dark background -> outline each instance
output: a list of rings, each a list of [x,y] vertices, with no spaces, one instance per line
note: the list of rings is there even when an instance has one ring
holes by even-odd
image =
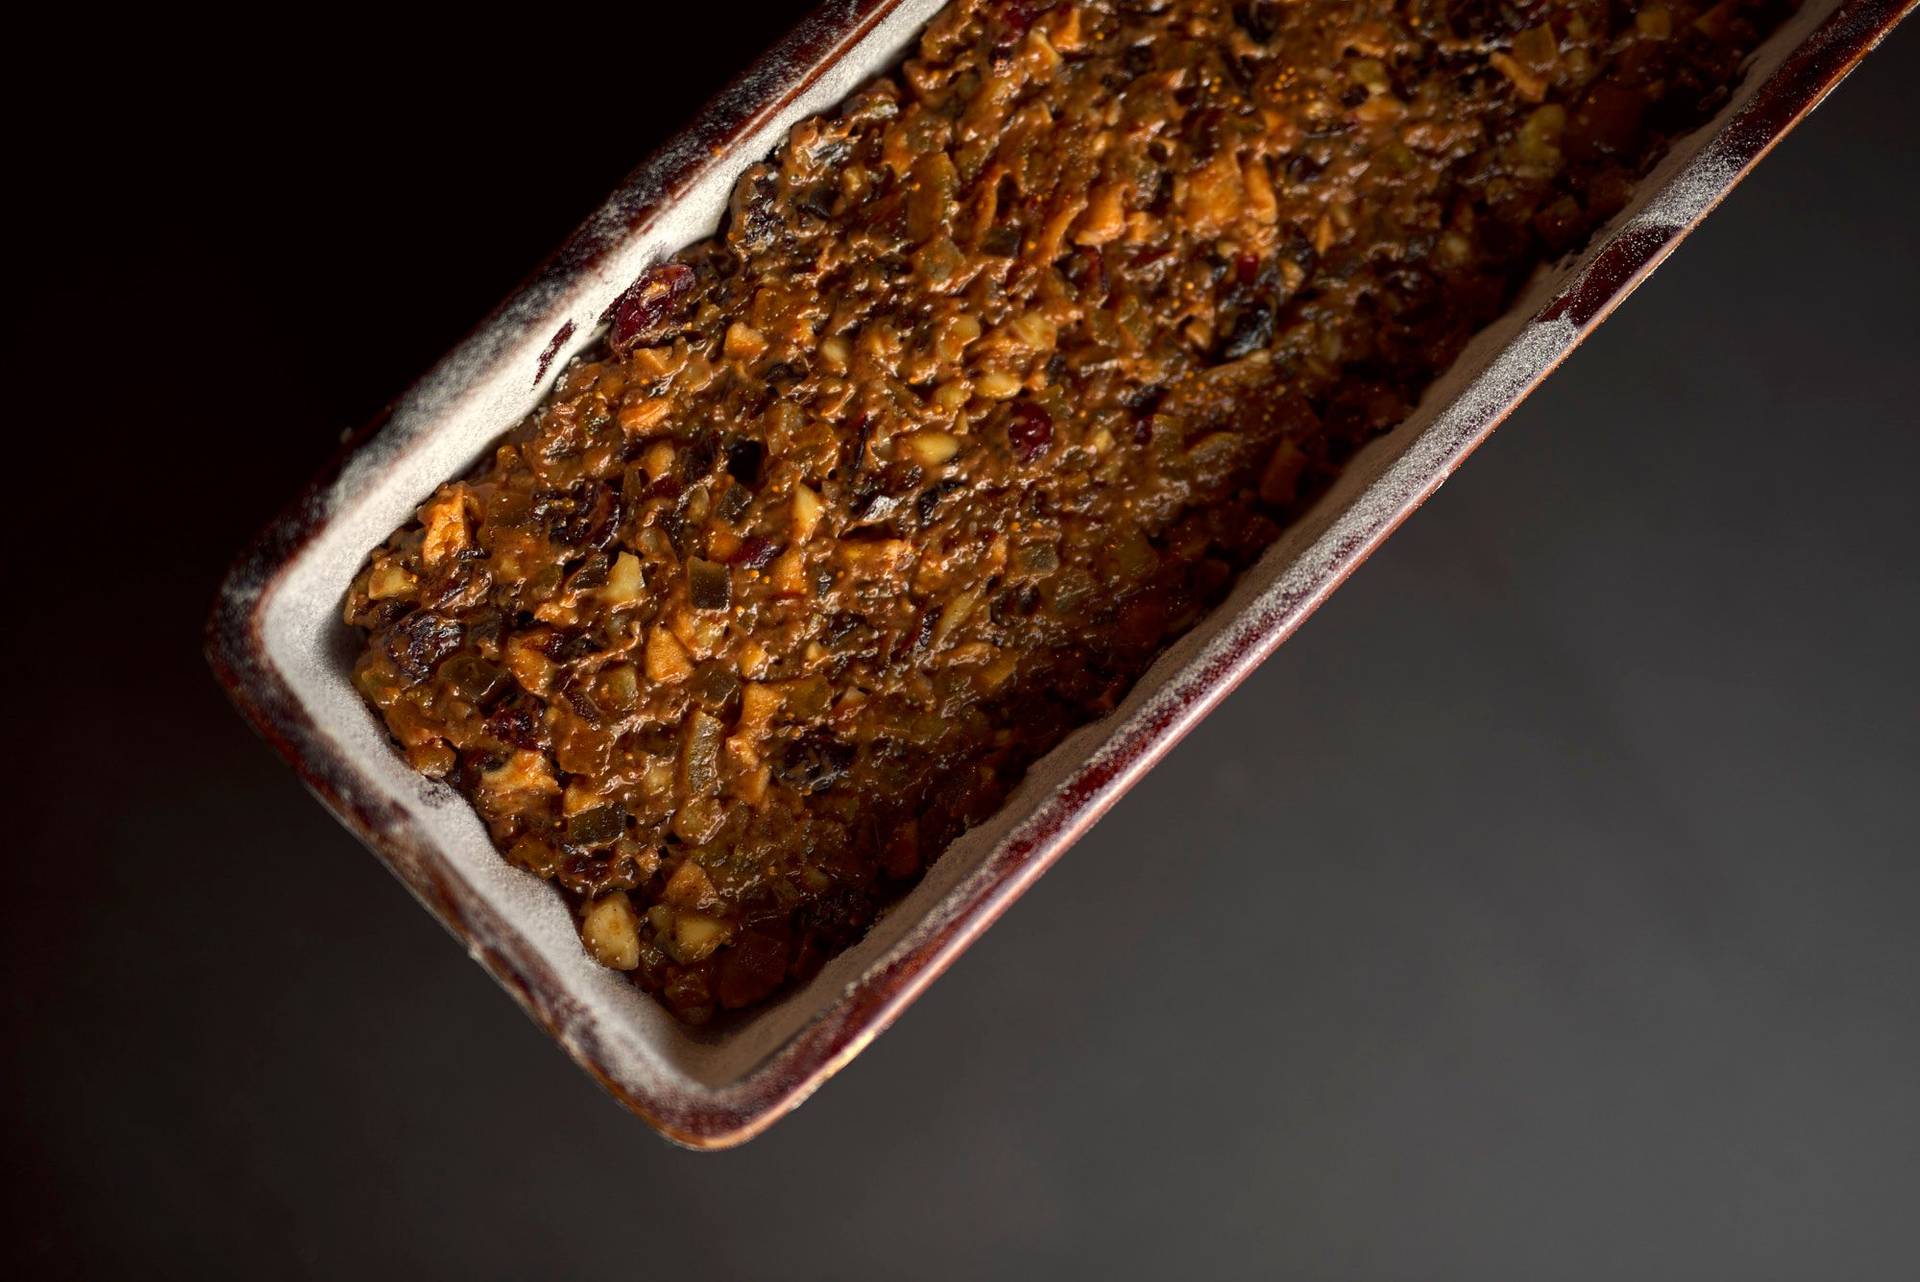
[[[635,11],[571,39],[459,24],[421,32],[333,17],[234,55],[175,57],[164,30],[77,33],[66,97],[12,103],[14,262],[7,298],[6,767],[17,838],[1,903],[0,1110],[10,1171],[0,1269],[9,1276],[692,1277],[1912,1278],[1920,1267],[1920,788],[1920,503],[1914,384],[1919,35],[1895,36],[1385,550],[866,1055],[763,1140],[720,1157],[675,1151],[617,1108],[519,1013],[226,708],[199,656],[199,627],[223,564],[356,425],[454,341],[796,10],[793,5]]]

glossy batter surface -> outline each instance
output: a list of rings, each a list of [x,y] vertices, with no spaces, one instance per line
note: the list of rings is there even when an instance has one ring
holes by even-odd
[[[471,478],[444,486],[368,560],[345,605],[366,640],[354,677],[416,767],[470,796],[507,859],[557,883],[576,907],[586,946],[693,1023],[763,999],[859,937],[877,913],[1071,729],[1110,710],[1166,642],[1193,625],[1364,441],[1391,427],[1539,263],[1575,247],[1622,204],[1666,140],[1722,101],[1743,57],[1788,10],[1781,4],[1456,3],[961,0],[942,11],[903,68],[793,132],[782,151],[741,178],[725,233],[654,268],[613,309],[609,335]]]

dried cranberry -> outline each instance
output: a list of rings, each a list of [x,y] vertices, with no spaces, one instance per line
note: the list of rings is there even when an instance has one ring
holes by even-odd
[[[770,563],[779,552],[779,545],[771,539],[761,535],[753,535],[745,539],[729,560],[732,565],[753,569],[761,569]]]
[[[613,305],[609,341],[615,351],[623,354],[635,346],[657,342],[661,338],[694,284],[695,276],[691,268],[681,263],[662,263],[649,268]]]
[[[1023,401],[1013,406],[1007,428],[1009,442],[1015,454],[1024,462],[1032,462],[1046,453],[1053,442],[1053,421],[1050,413],[1039,405]]]
[[[1022,37],[1042,13],[1051,8],[1054,0],[1001,0],[995,5],[993,15],[1006,30],[1000,44],[1005,45],[1012,44]]]
[[[607,857],[575,854],[567,858],[561,866],[559,878],[563,885],[578,894],[591,896],[597,894],[604,886],[611,870],[611,862]]]

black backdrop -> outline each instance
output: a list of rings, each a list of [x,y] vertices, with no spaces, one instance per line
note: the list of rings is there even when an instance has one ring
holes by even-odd
[[[644,153],[795,15],[788,5],[610,15],[581,37],[484,28],[477,10],[436,31],[328,15],[230,53],[102,16],[17,60],[55,59],[57,88],[9,86],[14,268],[7,309],[6,786],[18,836],[0,906],[7,1197],[0,1269],[11,1276],[650,1277],[1283,1276],[1321,1278],[1911,1277],[1920,1266],[1920,945],[1917,501],[1914,31],[1897,34],[1354,581],[869,1053],[764,1140],[724,1157],[676,1152],[617,1109],[526,1021],[225,708],[198,655],[200,623],[224,561],[331,449],[501,298]]]

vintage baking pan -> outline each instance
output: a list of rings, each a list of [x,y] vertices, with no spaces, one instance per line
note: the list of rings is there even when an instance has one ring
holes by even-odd
[[[462,472],[541,398],[566,360],[593,340],[610,305],[649,263],[716,230],[737,172],[770,152],[793,121],[826,108],[900,56],[939,0],[840,0],[819,10],[710,106],[693,127],[639,169],[536,276],[350,445],[236,563],[208,623],[210,661],[242,712],[337,816],[360,837],[551,1035],[614,1095],[673,1141],[713,1149],[747,1140],[794,1107],[876,1036],[1145,772],[1283,640],[1699,222],[1762,156],[1832,89],[1911,7],[1912,0],[1812,0],[1758,51],[1734,96],[1710,124],[1678,142],[1626,208],[1578,258],[1541,272],[1508,315],[1480,335],[1404,423],[1360,452],[1336,485],[1247,574],[1227,602],[1166,653],[1111,716],[1078,732],[1041,761],[996,817],[959,840],[867,936],[803,987],[724,1030],[690,1031],[622,976],[589,961],[558,893],[502,860],[464,799],[410,771],[348,681],[353,642],[340,618],[342,598],[362,559],[440,483]]]

